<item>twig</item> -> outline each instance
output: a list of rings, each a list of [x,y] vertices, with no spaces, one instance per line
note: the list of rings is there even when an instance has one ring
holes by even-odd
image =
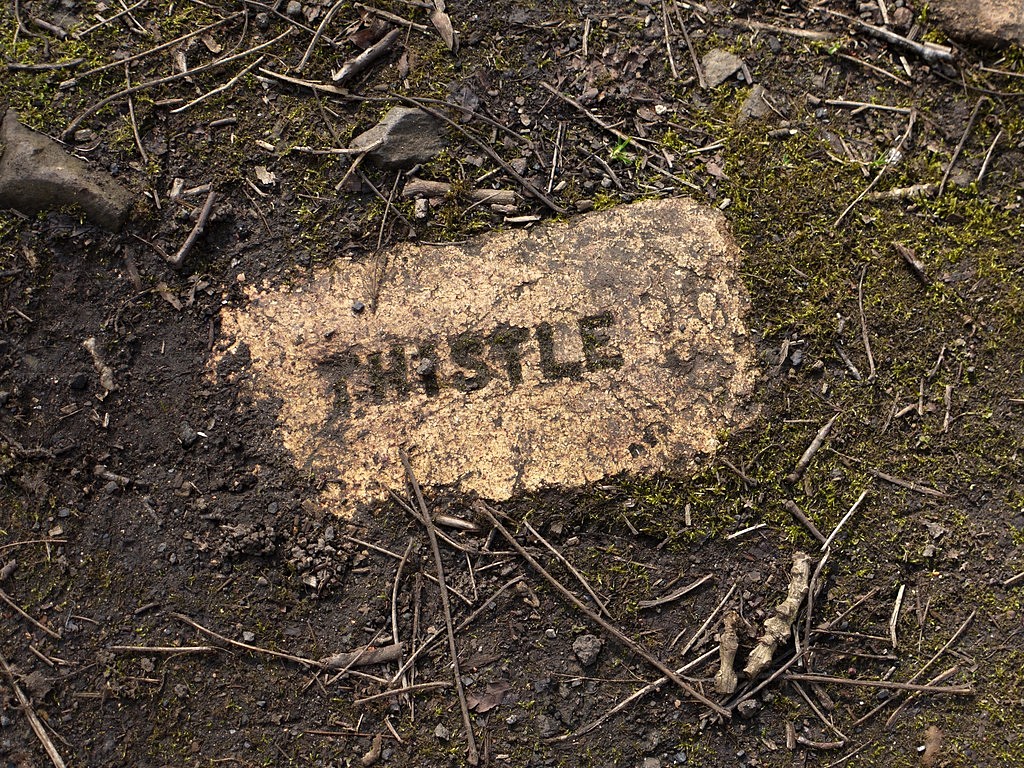
[[[896,597],[889,624],[890,636],[893,649],[896,650],[898,646],[897,630],[897,626],[905,592],[906,584],[901,584]]]
[[[3,669],[26,717],[33,731],[43,747],[55,768],[65,768],[65,763],[46,731],[42,723],[32,707],[31,702],[18,684],[13,672],[4,656],[0,652],[0,665]]]
[[[669,19],[665,0],[661,0],[661,7],[663,19],[663,26],[664,40],[672,77],[674,80],[679,78],[678,72],[672,50],[669,23]]]
[[[749,655],[743,671],[751,679],[755,678],[769,666],[779,645],[789,637],[798,612],[809,590],[812,557],[802,552],[794,552],[786,599],[774,608],[773,615],[764,622],[764,632],[757,645]]]
[[[28,72],[34,72],[51,71],[59,69],[77,66],[85,62],[86,58],[77,58],[69,60],[55,63],[35,64],[6,63],[6,67],[9,72],[23,71]]]
[[[106,106],[131,94],[157,86],[172,82],[220,67],[270,47],[292,33],[290,28],[271,40],[239,53],[225,57],[189,70],[139,84],[123,90],[109,96],[96,103],[72,120],[61,136],[66,139],[71,136],[84,120],[96,113]]]
[[[838,12],[824,8],[820,8],[823,12],[842,18],[857,25],[868,33],[876,38],[917,55],[929,63],[944,62],[951,63],[955,61],[952,49],[947,46],[927,42],[923,43],[916,42],[889,30],[875,26]]]
[[[231,88],[243,77],[264,61],[265,56],[260,56],[258,59],[244,67],[232,78],[226,82],[178,108],[170,110],[171,114],[177,114],[185,111],[210,98]]]
[[[910,82],[882,68],[861,59],[842,53],[837,53],[837,56],[842,59],[865,67],[870,70],[892,79],[905,86],[911,86]]]
[[[294,68],[294,72],[301,73],[309,60],[326,27],[330,22],[346,0],[338,0],[327,12],[319,25],[298,65]]]
[[[399,634],[398,615],[398,598],[400,585],[403,572],[406,563],[412,551],[414,544],[414,540],[410,537],[407,547],[397,568],[392,590],[391,603],[391,611],[392,637],[394,642],[399,648],[397,659],[401,660],[401,642]],[[403,676],[403,685],[407,685],[409,681]]]
[[[651,154],[636,143],[641,140],[628,135],[602,120],[576,100],[560,91],[556,88],[545,81],[541,81],[540,85],[555,96],[572,106],[597,125],[604,130],[612,134],[621,141],[626,142],[637,147],[641,152]]]
[[[852,678],[845,678],[816,674],[794,673],[788,673],[784,676],[784,680],[792,680],[819,683],[828,683],[861,687],[869,687],[896,690],[921,691],[931,694],[974,695],[974,689],[969,686],[937,686],[922,684],[905,683],[881,680],[868,680]]]
[[[864,312],[863,289],[867,266],[863,265],[858,287],[858,305],[861,324],[862,338],[869,366],[869,371],[867,382],[873,382],[876,377],[876,370],[868,333],[866,317]]]
[[[986,172],[994,151],[997,144],[1004,134],[1003,129],[1000,129],[989,147],[979,172],[976,182],[979,186],[980,185]]]
[[[99,73],[124,64],[129,64],[167,49],[185,40],[195,37],[244,15],[245,11],[240,11],[222,19],[182,35],[148,50],[121,60],[111,62],[80,73],[75,78],[61,82],[58,87],[65,89],[74,86],[82,79],[88,76]]]
[[[213,646],[139,646],[116,645],[108,647],[108,650],[115,652],[138,654],[159,654],[163,653],[170,654],[179,654],[221,652],[224,649]]]
[[[738,21],[752,30],[761,30],[789,36],[821,42],[830,42],[836,39],[832,34],[823,31],[803,29],[760,22],[747,19],[743,19]]]
[[[911,109],[906,131],[894,147],[888,151],[877,174],[865,189],[855,197],[834,222],[832,227],[838,227],[839,225],[856,205],[861,200],[871,192],[886,172],[896,161],[903,146],[909,138],[915,124],[917,113],[915,109]]]
[[[491,606],[496,599],[508,589],[523,581],[523,576],[517,576],[498,589],[472,613],[455,627],[455,631],[460,632],[467,627],[480,615]],[[392,677],[389,683],[394,684],[413,664],[419,656],[431,646],[442,634],[441,630],[436,630],[423,641],[409,657],[398,671]]]
[[[282,652],[264,648],[233,640],[201,625],[183,614],[172,612],[168,615],[193,627],[203,633],[230,645],[252,652],[271,656],[295,662],[307,667],[320,668],[323,664],[314,660]]]
[[[693,45],[686,26],[679,11],[678,4],[673,0],[673,8],[691,58],[698,81],[698,84],[701,89],[707,89],[707,82],[699,58]]]
[[[922,485],[912,481],[907,481],[876,469],[868,467],[865,471],[877,478],[892,484],[920,494],[940,499],[949,498],[949,494],[945,493],[934,488]]]
[[[701,626],[692,636],[690,640],[680,652],[680,656],[684,656],[696,645],[700,638],[714,622],[718,614],[726,604],[738,587],[738,583],[734,583],[727,592],[726,594]],[[669,645],[670,648],[674,647],[685,632],[680,632]]]
[[[397,15],[381,9],[361,3],[355,3],[354,7],[393,22],[416,30],[420,32],[429,32],[428,28],[424,25],[409,20]]]
[[[167,260],[172,268],[177,269],[181,268],[187,255],[196,241],[203,232],[212,210],[213,204],[216,198],[215,190],[211,189],[208,194],[205,202],[194,226],[192,230],[182,245],[173,257]]]
[[[890,715],[885,724],[886,729],[891,728],[897,718],[904,708],[910,704],[922,694],[919,692],[912,692],[907,697]],[[935,685],[941,683],[955,675],[959,670],[959,664],[954,666],[934,676],[928,681],[927,685]]]
[[[794,681],[793,686],[801,697],[803,698],[813,712],[825,726],[839,737],[842,742],[836,746],[841,746],[849,741],[849,738],[841,731],[825,716],[800,685]],[[797,737],[798,743],[801,737]]]
[[[838,534],[845,524],[858,508],[868,493],[866,488],[860,495],[850,509],[839,522],[822,544],[821,551],[827,551]]]
[[[53,630],[42,624],[17,605],[3,589],[0,589],[0,599],[34,626],[52,638],[59,640],[62,639],[61,635]]]
[[[808,467],[816,454],[820,449],[827,438],[834,424],[838,418],[839,414],[835,414],[824,426],[820,428],[818,432],[798,461],[794,471],[785,478],[787,483],[792,484],[799,482]]]
[[[931,667],[962,635],[975,617],[977,611],[975,609],[964,621],[947,642],[913,675],[909,678],[908,683],[910,683],[921,678]],[[867,721],[882,709],[892,703],[893,699],[887,699],[878,705],[865,715],[853,723],[852,727],[856,728]]]
[[[645,660],[665,675],[682,690],[691,697],[710,709],[727,718],[731,716],[730,711],[710,700],[687,683],[671,669],[618,629],[588,607],[547,572],[519,543],[512,535],[498,520],[487,505],[482,502],[477,502],[474,507],[488,519],[491,523],[534,570],[579,610],[627,648]]]
[[[914,109],[910,107],[900,107],[888,105],[856,101],[830,99],[826,99],[825,103],[829,105],[850,108],[855,108],[855,112],[857,112],[869,109],[883,111],[889,111],[904,114],[910,114]]]
[[[342,98],[355,98],[349,91],[329,84],[297,78],[262,67],[258,71],[272,78],[300,87]]]
[[[445,122],[475,144],[534,197],[554,212],[560,214],[564,214],[568,212],[556,203],[520,174],[487,143],[479,139],[465,128],[449,118],[441,112],[426,105],[423,100],[410,97],[392,92],[391,96],[405,103],[412,105]]]
[[[629,706],[649,694],[657,691],[670,681],[668,677],[663,676],[636,691],[632,694],[615,705],[595,720],[568,734],[545,739],[545,743],[555,743],[573,740],[594,731],[609,719]],[[681,675],[700,666],[709,660],[717,653],[717,649],[712,649],[685,665],[676,670],[676,674]]]
[[[71,34],[76,40],[80,40],[90,33],[103,26],[110,23],[127,14],[148,2],[148,0],[137,0],[139,1],[129,6],[107,18],[101,18],[101,21],[83,30],[76,30]]]
[[[576,579],[606,617],[613,619],[604,602],[581,573],[554,547],[524,519],[523,524],[529,532],[543,546],[554,555],[557,560],[563,564]],[[641,601],[639,607],[645,607]]]
[[[400,660],[404,645],[397,641],[390,645],[377,648],[366,646],[355,651],[336,654],[322,659],[319,663],[325,670],[345,670],[359,666],[371,666]]]
[[[738,680],[734,665],[737,651],[739,646],[738,629],[741,620],[738,612],[734,610],[725,615],[719,642],[719,668],[715,675],[714,680],[715,691],[720,694],[731,694],[735,692]]]
[[[403,34],[400,29],[393,29],[379,41],[367,48],[357,56],[345,62],[340,69],[332,74],[332,81],[342,84],[346,83],[356,77],[368,68],[372,64],[391,50]]]
[[[958,159],[970,135],[983,103],[990,102],[989,97],[982,95],[977,101],[966,126],[963,134],[946,168],[939,186],[939,196],[943,194],[950,174]]]
[[[825,537],[817,527],[805,514],[796,503],[793,499],[788,499],[783,502],[783,506],[793,517],[799,521],[818,542],[823,544],[826,540]]]
[[[451,687],[453,683],[446,681],[436,681],[416,684],[397,689],[393,689],[385,691],[352,701],[353,705],[358,706],[377,700],[417,691],[430,690]],[[472,765],[476,764],[471,762]]]
[[[457,648],[452,621],[446,580],[435,528],[424,499],[420,485],[414,474],[408,454],[405,450],[400,450],[400,458],[414,493],[420,515],[420,521],[426,530],[434,559],[448,638],[454,680],[460,703],[461,712],[467,738],[467,762],[472,766],[478,765],[479,759],[464,689],[462,682]]]
[[[709,574],[681,588],[670,594],[657,599],[640,601],[637,604],[638,608],[643,609],[647,609],[667,604],[673,602],[697,589],[713,579],[713,575]]]

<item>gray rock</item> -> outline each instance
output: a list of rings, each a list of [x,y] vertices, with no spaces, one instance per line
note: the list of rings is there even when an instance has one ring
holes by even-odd
[[[298,19],[303,15],[303,8],[301,3],[296,0],[290,0],[287,4],[285,13],[289,18]]]
[[[356,137],[351,144],[352,149],[367,150],[367,158],[387,167],[408,167],[431,160],[444,149],[444,140],[440,133],[440,126],[435,118],[417,108],[395,107],[374,127]]]
[[[83,161],[66,153],[58,142],[22,126],[14,110],[7,110],[0,130],[0,207],[11,207],[27,214],[64,206],[75,206],[84,211],[87,217],[103,228],[113,231],[119,231],[127,219],[135,197],[106,173],[92,168]]]
[[[640,764],[640,768],[661,768],[661,762],[658,758],[654,757],[647,757],[642,760]]]
[[[576,638],[573,642],[573,650],[580,662],[584,667],[592,665],[596,660],[604,644],[602,639],[592,634],[585,634]]]
[[[929,5],[929,11],[951,37],[980,45],[999,47],[1015,44],[1024,44],[1024,0],[933,0]]]
[[[761,708],[760,702],[755,699],[748,699],[741,702],[736,709],[741,718],[747,719],[751,718],[759,712]]]
[[[739,57],[722,49],[716,48],[704,56],[701,63],[706,81],[709,87],[715,87],[725,82],[741,69],[743,62]]]
[[[740,106],[738,116],[738,122],[742,124],[754,119],[760,119],[769,113],[770,109],[765,98],[767,93],[763,86],[759,84],[753,86],[746,98]]]

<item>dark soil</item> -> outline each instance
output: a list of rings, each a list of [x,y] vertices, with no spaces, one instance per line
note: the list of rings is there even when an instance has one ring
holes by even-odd
[[[764,680],[741,682],[737,697],[713,693],[721,615],[699,632],[720,602],[743,615],[742,659],[785,592],[794,551],[820,548],[781,504],[793,498],[827,535],[868,491],[837,537],[797,643],[778,649],[775,670],[812,645],[788,671],[971,688],[968,695],[943,695],[774,678],[724,722],[669,683],[582,736],[551,742],[590,723],[659,673],[613,639],[583,668],[572,644],[602,630],[552,589],[497,535],[452,531],[441,545],[455,623],[482,609],[456,639],[481,764],[510,766],[919,765],[927,727],[943,732],[936,765],[1024,765],[1023,613],[1024,483],[1021,466],[1023,261],[1020,204],[1024,56],[958,46],[956,63],[929,63],[877,40],[849,21],[803,4],[716,3],[703,10],[657,2],[449,3],[462,43],[456,56],[444,45],[421,4],[396,0],[378,6],[421,25],[339,97],[251,72],[186,112],[171,110],[229,81],[259,54],[133,94],[139,153],[125,97],[83,120],[78,153],[141,195],[137,213],[124,234],[108,235],[66,210],[29,218],[0,210],[0,588],[28,616],[0,607],[0,649],[11,673],[0,678],[0,764],[27,767],[49,763],[13,690],[15,681],[68,766],[354,765],[433,766],[465,764],[467,739],[451,685],[359,702],[386,689],[397,665],[361,667],[337,678],[301,662],[231,645],[195,628],[195,623],[236,642],[311,660],[400,638],[415,645],[442,629],[406,684],[453,680],[432,556],[421,524],[397,501],[340,520],[319,502],[325,480],[297,470],[276,434],[276,407],[208,370],[222,306],[244,306],[242,284],[302,284],[317,263],[374,258],[379,246],[406,239],[447,242],[515,223],[463,196],[482,176],[523,191],[474,141],[447,129],[448,150],[416,175],[456,185],[426,220],[414,219],[412,201],[384,202],[404,176],[367,165],[335,193],[351,158],[291,150],[343,146],[406,95],[440,108],[570,213],[656,196],[688,195],[723,208],[745,253],[752,328],[762,357],[761,420],[701,465],[512,500],[501,511],[531,524],[589,579],[625,633],[674,668],[713,652],[686,673],[694,686],[729,707]],[[84,58],[76,68],[8,72],[0,84],[0,106],[16,107],[26,124],[57,137],[88,107],[126,87],[121,65],[59,89],[60,81],[224,18],[207,39],[182,47],[191,68],[294,32],[265,49],[262,67],[285,74],[300,60],[330,4],[311,2],[301,23],[257,2],[150,2],[117,19],[79,39],[59,40],[30,19],[88,26],[120,4],[4,0],[0,52],[8,63],[45,64]],[[684,21],[698,56],[718,46],[737,53],[769,95],[766,116],[737,120],[750,86],[735,77],[715,89],[700,89],[678,20]],[[343,2],[299,77],[326,84],[373,18]],[[176,178],[186,189],[212,183],[219,196],[212,220],[178,272],[164,262],[187,236],[205,193],[169,198]],[[962,142],[945,190],[919,198],[863,199],[836,225],[840,213],[885,169],[872,192],[940,182]],[[835,428],[800,482],[784,480],[820,426],[839,413]],[[132,85],[180,71],[169,50],[131,64]],[[469,498],[428,488],[431,511],[479,521]],[[571,590],[578,582],[523,528],[518,537]],[[118,387],[106,397],[83,341],[94,337]],[[943,41],[923,4],[909,15],[919,40]],[[876,4],[837,1],[828,8],[880,25]],[[713,580],[658,609],[640,605],[711,573]],[[633,140],[624,141],[539,85],[545,82]],[[551,208],[527,196],[511,215],[551,217]],[[215,646],[210,652],[128,651],[124,647]],[[858,112],[831,99],[901,107]],[[265,166],[278,181],[261,184],[254,167]],[[923,264],[918,277],[900,254]]]

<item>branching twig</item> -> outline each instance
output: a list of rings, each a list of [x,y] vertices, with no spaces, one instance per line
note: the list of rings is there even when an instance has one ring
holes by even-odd
[[[472,766],[478,765],[479,759],[461,675],[448,595],[448,590],[436,532],[419,483],[415,476],[407,453],[401,449],[400,458],[413,490],[422,524],[426,530],[434,559],[448,638],[454,680],[460,703],[461,712],[467,738],[467,762]]]
[[[305,666],[316,668],[322,667],[321,663],[315,660],[252,645],[231,639],[199,624],[190,618],[180,613],[172,612],[168,615],[191,626],[201,632],[230,645],[252,652],[276,657],[295,662]]]
[[[724,717],[731,717],[731,712],[706,697],[691,686],[670,668],[639,645],[620,630],[588,607],[547,572],[519,543],[515,538],[499,521],[486,504],[478,502],[475,507],[480,513],[484,515],[509,543],[538,574],[586,616],[631,651],[651,664],[692,698]]]
[[[523,523],[527,530],[550,552],[563,564],[576,579],[593,600],[603,614],[610,619],[613,618],[608,610],[606,605],[582,574],[554,547],[538,532],[528,522],[524,520]],[[641,602],[640,607],[644,607]]]

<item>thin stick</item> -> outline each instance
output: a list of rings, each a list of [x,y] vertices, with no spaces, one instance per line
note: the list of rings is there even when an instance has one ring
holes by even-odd
[[[129,95],[150,88],[172,82],[223,66],[232,62],[263,50],[277,43],[292,32],[290,28],[273,39],[242,52],[222,58],[189,70],[161,78],[144,82],[130,88],[124,89],[101,100],[73,119],[61,136],[65,139],[73,134],[83,121],[108,105]]]
[[[467,738],[467,761],[472,767],[480,764],[464,689],[462,684],[458,653],[452,621],[446,580],[435,529],[420,486],[414,474],[408,454],[405,450],[400,450],[399,455],[413,490],[420,515],[420,521],[425,527],[432,551],[436,569],[442,605],[448,637],[454,680],[460,703],[461,712]]]
[[[875,110],[896,112],[903,114],[910,114],[914,108],[906,107],[900,107],[888,105],[856,101],[830,99],[826,99],[825,103],[829,105],[850,108],[854,108],[858,111],[870,109]]]
[[[562,563],[577,580],[599,608],[601,612],[610,619],[613,619],[605,603],[596,593],[582,574],[554,547],[524,519],[523,523],[527,530],[550,552]],[[644,607],[641,602],[640,607]]]
[[[640,601],[637,604],[638,608],[643,609],[647,609],[667,604],[673,602],[695,590],[702,586],[709,581],[713,579],[713,575],[709,574],[683,587],[668,595],[657,599]]]
[[[672,50],[669,26],[669,19],[665,0],[661,0],[661,7],[663,19],[663,25],[664,39],[667,55],[669,62],[673,80],[678,79],[678,72]]]
[[[789,484],[795,484],[800,480],[816,454],[820,449],[831,431],[834,424],[840,415],[836,414],[824,426],[820,428],[818,432],[798,461],[794,471],[785,478]]]
[[[482,513],[534,570],[579,610],[627,648],[642,658],[665,675],[682,690],[695,700],[726,718],[731,717],[731,712],[701,694],[681,678],[674,671],[643,648],[617,628],[589,608],[571,592],[555,579],[526,551],[512,535],[498,520],[487,505],[478,501],[474,507]]]
[[[545,743],[555,743],[573,740],[594,731],[613,716],[649,694],[657,691],[669,681],[669,677],[663,676],[636,691],[616,704],[598,718],[570,733],[545,739]],[[676,670],[677,674],[682,675],[706,662],[718,653],[718,649],[712,649],[685,665]]]
[[[235,19],[243,15],[246,11],[239,11],[218,21],[182,35],[158,46],[127,58],[96,67],[79,74],[74,78],[60,83],[59,88],[64,89],[74,86],[82,79],[88,76],[99,73],[124,64],[129,64],[157,53],[173,46],[182,41],[195,37]]]
[[[59,69],[77,66],[85,62],[86,58],[76,58],[69,60],[55,63],[33,64],[7,63],[6,67],[9,72],[21,71],[32,72],[51,71]]]
[[[535,198],[556,213],[563,214],[567,212],[564,208],[560,206],[519,173],[487,143],[482,141],[457,123],[439,111],[425,105],[422,100],[413,98],[392,92],[391,96],[399,100],[417,107],[431,115],[445,122],[479,147],[495,162]]]
[[[816,704],[811,699],[800,685],[795,682],[793,686],[801,697],[803,698],[813,712],[819,719],[822,723],[845,743],[850,739],[841,731],[824,715]]]
[[[821,551],[827,551],[838,534],[845,524],[857,509],[868,493],[868,489],[864,489],[853,505],[836,526],[822,545]]]
[[[498,589],[471,614],[456,626],[455,631],[460,632],[468,626],[481,614],[502,594],[508,589],[522,581],[524,576],[517,576]],[[436,630],[415,650],[390,680],[390,684],[394,684],[413,664],[419,656],[433,644],[442,634],[441,630]]]
[[[736,21],[753,30],[762,30],[820,42],[833,42],[836,38],[827,32],[776,25],[747,19],[738,20]]]
[[[891,713],[885,724],[886,729],[891,728],[896,719],[906,706],[907,706],[921,695],[918,691],[909,694],[905,700]],[[943,682],[956,674],[959,670],[959,664],[954,666],[940,673],[929,680],[927,685],[934,685]]]
[[[673,8],[691,58],[698,81],[698,84],[701,89],[707,89],[708,85],[704,75],[703,68],[697,55],[686,26],[681,16],[677,3],[673,0]]]
[[[856,205],[861,200],[870,193],[893,163],[884,161],[883,164],[874,178],[864,190],[855,197],[839,216],[833,224],[836,228]],[[895,146],[886,156],[894,158],[901,149],[910,136],[916,121],[916,110],[911,108],[907,129]]]
[[[227,82],[201,95],[195,99],[178,108],[171,110],[171,114],[177,114],[183,112],[216,95],[230,89],[243,77],[264,61],[265,56],[260,56],[258,59],[246,66]]]
[[[892,79],[905,86],[911,86],[910,82],[882,68],[861,59],[842,53],[838,53],[837,56],[844,60],[863,66],[868,69]]]
[[[990,101],[987,96],[980,96],[976,103],[963,134],[953,154],[941,180],[938,195],[942,195],[946,186],[949,176],[959,157],[970,135],[983,103]]]
[[[213,204],[216,198],[216,193],[212,188],[208,194],[205,202],[194,227],[182,245],[174,256],[167,261],[173,269],[178,269],[182,266],[187,255],[198,238],[203,232],[212,210]]]
[[[947,46],[926,42],[922,44],[888,30],[867,23],[838,12],[822,8],[823,12],[839,17],[858,25],[872,36],[917,55],[929,63],[942,62],[947,62],[951,63],[955,61],[952,49]]]
[[[939,499],[949,498],[949,494],[943,492],[931,487],[921,485],[915,482],[902,479],[876,469],[868,467],[864,470],[875,477],[908,490],[924,495]]]
[[[798,673],[788,673],[784,676],[785,680],[805,681],[815,683],[828,683],[858,687],[868,687],[895,690],[919,691],[934,694],[965,695],[974,695],[974,689],[969,686],[935,686],[924,684],[903,683],[883,680],[870,680],[835,677],[826,675]]]
[[[138,654],[159,653],[176,654],[220,652],[224,649],[213,646],[144,646],[115,645],[108,647],[108,650],[116,652]]]
[[[131,11],[147,3],[149,0],[140,0],[132,5],[127,7],[111,16],[103,19],[97,23],[83,30],[76,30],[71,34],[76,40],[80,40],[93,31],[103,26],[112,22],[126,14],[130,14]]]
[[[602,120],[576,100],[560,91],[556,88],[545,81],[541,81],[540,84],[543,88],[575,108],[585,116],[601,128],[613,135],[621,141],[626,142],[637,147],[640,151],[651,154],[637,144],[640,139],[628,135]]]
[[[401,25],[414,29],[421,32],[429,32],[428,28],[424,25],[409,20],[397,15],[381,9],[361,3],[355,3],[354,7]]]
[[[65,763],[46,731],[42,723],[32,707],[31,702],[18,684],[13,672],[4,656],[0,653],[0,665],[3,669],[27,719],[33,731],[40,742],[55,768],[65,768]]]
[[[921,678],[931,667],[962,635],[975,617],[977,611],[975,610],[970,614],[946,643],[922,666],[920,670],[909,678],[908,682],[912,682]],[[866,722],[878,712],[885,707],[892,703],[893,699],[887,699],[878,705],[865,715],[854,722],[852,727],[856,727]]]
[[[435,681],[422,683],[406,686],[402,688],[389,690],[352,701],[353,705],[359,706],[372,701],[399,695],[406,694],[417,691],[430,690],[451,687],[453,683],[446,681]]]
[[[986,172],[995,148],[997,144],[1004,134],[1003,129],[1000,129],[993,140],[987,152],[977,178],[977,184],[980,185]]]
[[[863,288],[867,266],[863,265],[858,287],[858,304],[861,324],[862,338],[869,366],[869,374],[867,380],[869,383],[875,380],[876,376],[876,369],[869,338],[863,300]]]
[[[59,640],[62,638],[60,634],[42,624],[17,605],[3,589],[0,589],[0,599],[4,602],[34,626],[39,629],[52,638]]]
[[[414,544],[414,540],[410,537],[406,550],[397,568],[392,590],[391,609],[392,635],[394,643],[401,648],[401,643],[399,635],[398,614],[397,608],[400,583],[404,567],[412,551]],[[408,681],[403,674],[402,681],[404,685],[408,685]]]
[[[183,614],[172,612],[168,615],[193,627],[199,631],[220,641],[252,652],[271,656],[295,662],[305,666],[319,668],[323,666],[320,662],[286,653],[264,648],[233,640],[201,625]]]
[[[823,544],[826,538],[817,527],[806,515],[796,503],[793,499],[788,499],[783,502],[783,506],[793,517],[799,521],[818,542]]]
[[[889,624],[890,635],[893,649],[896,650],[898,645],[897,630],[897,626],[905,592],[906,584],[901,584],[894,605]]]
[[[380,58],[389,52],[396,44],[403,33],[400,29],[393,29],[382,39],[362,52],[357,56],[345,62],[339,70],[333,73],[331,79],[335,82],[343,84],[358,76]]]
[[[694,647],[701,637],[715,621],[717,616],[737,589],[738,583],[734,582],[726,594],[701,626],[692,636],[690,640],[680,652],[679,656],[684,656]],[[676,643],[682,636],[683,632],[680,632],[673,640],[670,644],[670,648],[674,647]]]
[[[295,72],[301,73],[307,64],[326,27],[333,18],[336,13],[347,0],[338,0],[328,11],[319,25],[301,60],[295,68]]]

